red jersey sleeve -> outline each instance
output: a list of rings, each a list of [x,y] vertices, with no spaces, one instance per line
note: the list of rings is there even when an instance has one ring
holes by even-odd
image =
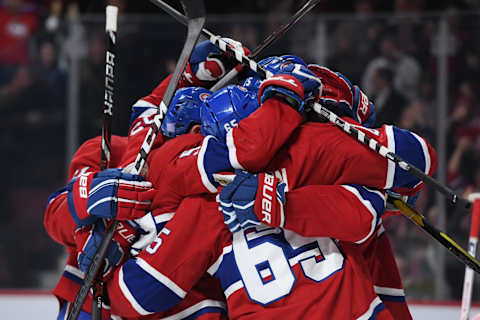
[[[44,226],[47,232],[53,240],[68,247],[75,247],[73,236],[76,225],[71,215],[68,206],[67,194],[66,186],[58,190],[51,195],[48,200],[44,216]],[[100,170],[100,149],[101,137],[96,137],[83,143],[75,154],[69,168],[68,181],[80,174],[93,171],[94,172]],[[128,139],[114,135],[112,138],[112,147],[111,151],[112,161],[112,166],[117,166],[126,145]]]
[[[268,165],[266,171],[273,172],[288,184],[289,190],[306,185],[358,184],[376,189],[392,189],[403,194],[416,193],[424,184],[416,177],[399,167],[393,162],[381,156],[352,137],[342,132],[331,123],[305,123],[296,130]],[[385,126],[377,130],[365,128],[360,129],[378,141],[404,159],[416,166],[427,174],[432,175],[436,167],[436,154],[432,147],[422,138],[412,132],[391,126]]]
[[[75,247],[75,242],[73,237],[76,226],[75,222],[70,214],[68,207],[67,192],[62,190],[59,194],[54,193],[48,201],[44,216],[44,227],[51,238],[55,241],[67,247]]]
[[[222,232],[230,232],[223,228],[223,221],[219,219],[211,219],[206,216],[210,214],[219,215],[217,204],[213,199],[190,198],[183,201],[173,217],[162,230],[154,242],[148,247],[134,260],[129,260],[116,271],[114,278],[108,285],[108,290],[112,305],[112,313],[128,317],[135,317],[169,309],[184,299],[186,295],[202,277],[220,254],[220,246],[218,239]],[[202,221],[193,228],[188,228],[192,221]]]
[[[153,150],[147,161],[148,166],[153,169],[148,171],[147,178],[158,192],[153,200],[152,206],[158,213],[171,212],[175,211],[185,197],[197,194],[204,194],[205,190],[195,168],[196,156],[200,148],[199,146],[203,138],[202,134],[184,134],[168,141],[160,148]]]
[[[284,228],[306,237],[330,237],[340,240],[354,242],[359,244],[364,242],[374,233],[385,207],[385,198],[384,193],[357,185],[335,185],[331,186],[307,186],[286,193],[285,216],[285,223]]]
[[[302,123],[302,116],[295,110],[287,104],[278,99],[268,99],[254,112],[248,117],[239,122],[238,127],[235,127],[227,133],[226,143],[228,148],[228,154],[232,167],[238,169],[243,169],[254,172],[262,170],[270,161],[273,156],[285,142],[290,135]]]
[[[68,173],[68,181],[82,172],[91,171],[100,171],[101,149],[101,136],[96,137],[88,140],[81,145],[75,154],[71,162]],[[112,135],[111,140],[111,160],[110,167],[117,167],[119,164],[127,145],[127,138],[116,135]]]

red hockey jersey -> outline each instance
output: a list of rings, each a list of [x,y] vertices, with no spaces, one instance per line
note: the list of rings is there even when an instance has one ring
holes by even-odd
[[[68,208],[66,188],[63,188],[53,194],[49,199],[44,218],[44,224],[47,231],[54,240],[66,246],[69,257],[62,276],[53,292],[58,298],[72,302],[83,281],[84,275],[77,264],[75,243],[73,237],[76,226]],[[144,138],[147,133],[154,114],[168,83],[169,77],[154,89],[151,94],[139,100],[133,107],[132,121],[128,138],[124,137],[112,136],[112,161],[109,167],[124,167],[133,162],[137,155]],[[220,288],[218,281],[206,276],[197,285],[182,303],[167,312],[157,313],[144,317],[146,319],[159,319],[165,317],[175,319],[201,319],[210,320],[224,319],[226,303]],[[84,143],[79,149],[72,160],[69,171],[69,180],[81,173],[89,171],[99,171],[100,157],[100,136]],[[165,224],[171,216],[167,214],[155,218],[159,224]],[[159,134],[152,148],[157,148],[164,143],[163,136]],[[86,312],[91,312],[91,296],[88,296],[83,308]],[[103,318],[109,318],[109,313],[104,309]],[[195,137],[195,144],[199,143],[203,137]],[[186,148],[191,148],[193,144],[187,144]]]
[[[310,184],[317,184],[321,185],[359,183],[376,188],[395,188],[401,191],[411,188],[417,190],[423,185],[420,181],[356,141],[329,123],[307,123],[295,130],[295,125],[301,122],[297,113],[290,108],[277,103],[265,104],[250,117],[241,121],[238,128],[234,128],[227,139],[227,148],[221,146],[211,137],[206,137],[202,146],[183,152],[176,160],[171,162],[171,174],[166,175],[159,186],[161,199],[168,199],[173,202],[172,207],[184,197],[193,194],[216,191],[216,186],[211,174],[215,172],[241,167],[249,170],[261,170],[261,166],[267,164],[267,170],[272,171],[292,188]],[[425,140],[408,131],[389,126],[384,126],[377,130],[361,128],[366,134],[373,137],[393,150],[407,160],[413,162],[427,173],[432,174],[436,166],[436,154]],[[378,259],[371,259],[393,268],[389,273],[393,274],[391,284],[385,286],[385,279],[381,279],[381,285],[377,286],[382,297],[397,302],[405,302],[403,290],[387,237],[378,238],[384,245],[373,246],[376,250],[387,251],[391,261],[383,262]],[[268,120],[271,112],[277,120],[286,117],[294,122],[282,121],[282,132],[294,132],[291,138],[270,161],[272,151],[278,150],[287,136],[278,135],[275,129]],[[394,308],[406,310],[402,317],[407,319],[410,317],[407,307],[403,306]],[[150,159],[151,166],[155,166],[155,156]],[[268,143],[263,144],[263,135],[266,135]],[[376,226],[374,223],[368,233],[372,233]],[[235,137],[243,143],[236,143]],[[382,268],[372,266],[372,270]],[[196,166],[197,170],[190,170]],[[155,179],[153,173],[151,179]]]
[[[361,251],[350,246],[344,247],[330,238],[321,237],[313,238],[301,237],[292,231],[266,227],[253,228],[232,233],[226,228],[213,196],[188,198],[183,201],[173,217],[152,244],[135,259],[129,260],[115,272],[114,280],[108,283],[109,294],[112,299],[112,309],[119,310],[121,315],[132,316],[147,314],[169,308],[179,302],[191,288],[206,273],[219,278],[226,296],[230,319],[275,319],[288,317],[294,319],[393,319],[373,289],[370,273],[366,268]]]

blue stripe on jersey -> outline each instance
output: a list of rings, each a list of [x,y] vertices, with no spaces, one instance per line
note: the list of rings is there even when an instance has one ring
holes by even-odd
[[[242,279],[236,265],[234,256],[233,251],[231,251],[224,255],[222,261],[219,266],[217,272],[213,276],[219,279],[221,283],[222,289],[224,291],[231,285],[236,282]]]
[[[394,296],[390,295],[378,294],[378,295],[382,301],[397,302],[402,302],[402,303],[406,302],[405,296]]]
[[[64,271],[63,273],[63,277],[64,277],[77,283],[81,285],[83,284],[83,279],[82,279],[75,275],[67,271]]]
[[[150,109],[156,109],[154,110],[158,109],[152,106],[138,106],[134,105],[133,107],[132,105],[132,111],[128,127],[130,128],[133,122],[138,118],[146,111]]]
[[[395,154],[416,167],[425,172],[426,161],[423,148],[419,141],[410,131],[393,127],[393,132],[395,143]],[[412,188],[421,181],[418,178],[397,166],[395,166],[395,171],[393,184],[393,188],[403,187]]]
[[[219,185],[213,178],[214,173],[230,171],[234,170],[230,163],[228,149],[226,145],[217,141],[215,138],[210,136],[209,138],[204,139],[203,143],[208,144],[204,147],[201,148],[205,150],[202,161],[202,165],[207,176],[209,181],[215,186],[218,187]]]
[[[352,184],[348,186],[350,186],[356,189],[360,194],[363,199],[371,203],[371,204],[375,211],[377,215],[376,220],[376,225],[378,225],[379,220],[381,217],[385,209],[385,198],[383,197],[378,193],[379,191],[374,190],[370,190],[364,187],[359,185]]]
[[[156,230],[161,230],[165,227],[168,222],[169,221],[162,221],[164,222],[156,223]]]
[[[379,312],[380,312],[385,309],[385,305],[382,303],[380,303],[380,304],[376,306],[371,317],[369,317],[369,320],[375,320]]]
[[[66,186],[57,190],[49,196],[48,200],[47,201],[47,206],[49,205],[51,201],[53,201],[56,197],[65,192],[68,191]]]
[[[84,219],[79,218],[75,208],[72,189],[75,182],[77,178],[73,178],[67,186],[68,194],[67,199],[69,211],[70,214],[78,226],[83,226],[90,225],[95,223],[97,219],[98,218],[94,216],[90,216]]]
[[[183,297],[180,297],[162,283],[160,282],[144,270],[133,260],[129,260],[122,266],[123,270],[123,279],[126,286],[137,302],[142,308],[149,312],[155,312],[167,310],[181,301]]]
[[[225,309],[220,307],[206,307],[199,310],[187,317],[181,319],[184,320],[193,320],[197,319],[201,316],[207,314],[221,314],[227,317],[227,313]]]

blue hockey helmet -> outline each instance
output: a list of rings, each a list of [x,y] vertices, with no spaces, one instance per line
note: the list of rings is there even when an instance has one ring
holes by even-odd
[[[201,127],[203,135],[212,135],[221,141],[225,141],[227,132],[233,127],[237,126],[239,121],[249,115],[257,109],[259,105],[255,93],[246,89],[245,87],[236,85],[231,85],[222,89],[214,94],[203,103],[200,109]]]
[[[177,90],[174,96],[167,112],[161,126],[161,129],[164,136],[173,137],[187,133],[190,128],[193,124],[201,124],[200,113],[200,105],[213,93],[205,88],[197,87],[187,87]]]
[[[245,87],[249,92],[250,93],[256,96],[260,87],[262,80],[257,76],[250,76],[245,79],[241,86]]]

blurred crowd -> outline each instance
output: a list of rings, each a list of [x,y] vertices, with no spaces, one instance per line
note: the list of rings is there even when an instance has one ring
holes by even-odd
[[[23,287],[51,288],[52,283],[46,281],[48,272],[58,275],[57,264],[63,249],[49,239],[42,226],[42,215],[48,195],[58,187],[65,184],[66,138],[67,105],[71,104],[69,86],[73,82],[78,88],[79,122],[79,143],[100,133],[104,66],[104,19],[102,15],[83,15],[84,8],[75,1],[46,0],[42,1],[4,0],[0,2],[0,140],[4,156],[1,160],[7,187],[0,197],[3,218],[0,227],[0,288]],[[264,54],[299,54],[309,62],[323,64],[342,73],[364,90],[376,106],[378,124],[387,123],[411,130],[425,137],[435,145],[437,141],[437,85],[440,36],[439,17],[446,20],[447,28],[448,116],[446,121],[448,184],[462,196],[480,191],[480,110],[477,100],[480,71],[480,47],[475,40],[480,38],[480,11],[448,8],[436,13],[426,12],[428,1],[410,0],[392,1],[392,12],[378,14],[378,0],[359,0],[351,3],[351,12],[326,17],[321,10],[334,2],[326,0],[313,15],[308,16]],[[114,133],[126,134],[130,105],[151,90],[173,68],[184,38],[184,28],[166,16],[126,16],[127,0],[117,0],[121,12],[117,53],[119,57],[116,82],[116,104],[114,112]],[[432,299],[433,272],[436,262],[431,240],[404,217],[395,217],[386,221],[409,297]],[[218,33],[239,40],[252,49],[267,35],[278,28],[299,6],[298,1],[281,1],[263,16],[248,15],[222,17],[222,7],[209,21],[208,28]],[[470,226],[470,217],[447,204],[447,233],[465,247]],[[463,265],[449,257],[447,263],[449,298],[459,299],[463,280]],[[426,187],[415,206],[435,224],[439,219],[435,192]],[[71,68],[74,62],[78,62],[78,72],[72,75]],[[269,1],[257,1],[257,6],[268,7]]]

